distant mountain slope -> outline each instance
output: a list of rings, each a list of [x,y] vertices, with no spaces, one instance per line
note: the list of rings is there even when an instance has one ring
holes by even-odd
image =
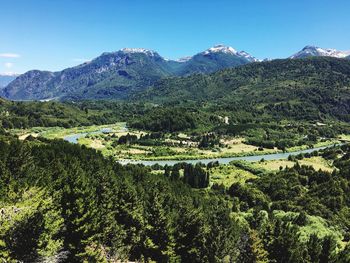
[[[208,75],[194,75],[182,78],[173,78],[162,80],[142,94],[136,94],[134,99],[150,101],[157,103],[166,103],[192,101],[210,103],[236,109],[247,105],[255,107],[256,109],[269,107],[282,110],[286,107],[296,107],[295,115],[301,114],[309,109],[317,115],[322,113],[336,115],[340,118],[350,118],[350,62],[343,59],[321,57],[293,60],[289,59],[250,64],[240,67],[221,71]]]
[[[244,51],[237,52],[234,48],[221,45],[217,45],[215,46],[195,55],[195,56],[186,59],[184,64],[179,70],[178,75],[187,75],[195,73],[211,73],[223,69],[230,68],[247,64],[253,62],[260,61]]]
[[[7,85],[17,77],[19,75],[10,75],[0,74],[0,89],[4,88]]]
[[[144,50],[125,49],[117,52],[109,53],[105,53],[91,61],[75,67],[66,69],[60,72],[30,71],[20,76],[4,89],[3,93],[6,98],[15,99],[37,99],[58,98],[66,96],[75,96],[78,98],[99,98],[122,97],[129,92],[140,87],[148,85],[162,77],[171,75],[171,72],[165,60],[155,52]]]
[[[23,100],[34,98],[41,98],[43,99],[48,97],[46,95],[48,91],[46,87],[46,83],[48,83],[56,74],[51,72],[45,71],[33,70],[21,75],[14,80],[8,85],[4,88],[0,94],[5,97],[13,99],[25,99]]]
[[[332,57],[339,58],[344,58],[348,56],[350,56],[350,51],[339,51],[335,49],[326,49],[314,46],[306,46],[300,51],[290,57],[290,58],[294,59],[299,58],[311,57],[318,56]]]
[[[210,73],[225,68],[233,67],[249,63],[257,60],[246,52],[237,52],[233,48],[220,45],[218,45],[194,56],[184,61],[177,61],[167,60],[162,57],[156,52],[145,49],[123,49],[116,52],[105,53],[91,61],[75,67],[66,69],[59,72],[35,71],[30,71],[20,76],[4,89],[0,95],[10,99],[21,100],[31,100],[56,98],[75,99],[88,99],[117,98],[122,99],[137,91],[142,90],[164,77],[188,75],[194,73]]]

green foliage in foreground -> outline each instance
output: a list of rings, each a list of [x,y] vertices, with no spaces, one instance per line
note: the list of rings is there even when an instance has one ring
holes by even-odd
[[[215,262],[227,258],[234,259],[238,254],[237,245],[240,230],[238,225],[231,219],[228,204],[221,197],[197,193],[179,181],[171,181],[166,178],[150,174],[148,169],[138,166],[122,166],[104,158],[96,151],[59,141],[48,142],[44,141],[22,142],[7,137],[1,140],[0,183],[1,208],[0,229],[0,257],[8,261],[17,261],[33,262],[37,260],[60,260],[64,262],[89,262],[122,259],[164,262],[176,260],[187,262]]]
[[[180,176],[165,176],[151,172],[151,168],[135,165],[124,166],[105,158],[97,151],[58,140],[30,139],[23,142],[3,133],[0,140],[0,257],[8,262],[22,261],[26,262],[47,261],[70,262],[114,262],[118,260],[170,262],[345,262],[349,258],[350,200],[347,194],[350,190],[349,166],[349,146],[334,149],[339,153],[333,161],[338,170],[332,174],[298,166],[276,173],[260,173],[243,184],[235,183],[228,188],[202,189],[192,189],[181,181]],[[187,177],[194,171],[186,170]],[[327,157],[334,156],[327,151]]]

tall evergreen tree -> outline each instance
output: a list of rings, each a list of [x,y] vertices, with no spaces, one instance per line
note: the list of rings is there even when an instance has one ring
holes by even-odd
[[[319,263],[320,261],[320,257],[322,250],[322,240],[318,238],[319,237],[315,234],[311,234],[309,239],[307,243],[307,245],[308,253],[310,257],[310,261],[314,263]]]
[[[323,238],[322,247],[321,254],[320,252],[319,262],[321,263],[325,263],[332,262],[332,261],[334,258],[334,254],[336,247],[336,243],[333,237],[331,236],[327,236]]]

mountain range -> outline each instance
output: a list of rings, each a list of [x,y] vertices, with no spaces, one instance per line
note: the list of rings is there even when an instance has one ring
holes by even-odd
[[[52,99],[56,98],[83,99],[92,98],[96,99],[109,98],[124,98],[135,91],[141,90],[151,85],[160,79],[166,77],[183,76],[195,73],[211,73],[225,68],[238,66],[257,61],[257,59],[243,51],[238,52],[232,48],[221,45],[217,45],[192,57],[176,61],[165,59],[156,52],[151,50],[126,48],[118,51],[105,53],[89,62],[57,72],[53,72],[33,70],[23,74],[10,83],[3,91],[1,95],[7,98],[17,100],[31,100]]]
[[[306,46],[300,51],[290,57],[290,58],[295,59],[300,58],[320,56],[330,57],[341,58],[350,58],[350,51],[339,51],[335,49],[326,49],[314,46]]]
[[[213,105],[220,109],[228,109],[232,112],[250,112],[256,115],[262,116],[263,112],[284,117],[289,114],[291,118],[296,118],[313,120],[318,119],[322,116],[331,116],[341,120],[350,121],[350,60],[329,57],[310,57],[303,59],[282,59],[257,63],[253,63],[239,67],[219,71],[208,75],[198,74],[180,78],[163,79],[145,91],[134,94],[133,100],[147,102],[160,105],[165,104],[175,105],[193,103],[197,105]]]
[[[194,74],[207,74],[228,68],[232,68],[261,61],[244,51],[237,51],[233,48],[223,45],[217,45],[193,56],[175,60],[169,60],[161,56],[156,51],[140,48],[127,48],[114,52],[107,52],[90,61],[74,67],[55,72],[32,70],[19,76],[0,91],[0,96],[14,100],[36,100],[59,99],[67,100],[96,99],[124,99],[143,91],[165,78],[182,77]],[[341,58],[350,58],[350,52],[339,51],[332,49],[325,49],[313,46],[307,46],[289,58],[293,59],[323,56]]]
[[[0,90],[5,87],[19,75],[13,74],[0,74]]]

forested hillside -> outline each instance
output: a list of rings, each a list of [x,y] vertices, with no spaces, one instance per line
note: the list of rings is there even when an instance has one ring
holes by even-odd
[[[350,62],[342,59],[320,57],[316,58],[279,60],[259,63],[254,63],[236,68],[220,71],[209,75],[197,74],[182,78],[171,78],[159,81],[156,85],[144,92],[132,94],[132,100],[139,104],[131,104],[130,111],[124,102],[86,101],[76,103],[62,104],[53,102],[39,103],[1,102],[3,124],[6,127],[57,126],[66,126],[110,123],[114,121],[119,121],[125,116],[138,118],[139,114],[143,115],[145,109],[160,104],[170,109],[174,106],[181,105],[185,108],[196,108],[198,112],[198,118],[202,118],[204,112],[224,114],[235,120],[243,119],[247,120],[262,119],[268,119],[281,120],[288,119],[312,121],[330,119],[349,121],[350,105]],[[13,126],[6,122],[13,122]],[[127,98],[126,103],[131,100]],[[152,103],[147,105],[147,101]]]
[[[130,165],[125,167],[103,158],[98,152],[60,141],[27,141],[23,143],[2,135],[1,141],[0,180],[1,205],[0,230],[0,257],[9,263],[16,260],[28,262],[60,260],[58,262],[105,262],[106,259],[153,260],[161,262],[178,259],[189,262],[211,262],[226,258],[235,258],[238,252],[236,245],[241,230],[230,217],[229,203],[221,197],[195,192],[180,181],[173,181],[158,175],[152,175],[149,168]]]
[[[162,80],[146,92],[133,96],[137,100],[146,100],[158,103],[172,103],[179,102],[185,104],[192,101],[216,105],[213,108],[235,112],[239,111],[254,112],[261,115],[265,113],[272,115],[297,119],[318,119],[322,117],[333,117],[343,120],[349,120],[350,106],[350,62],[343,59],[321,57],[317,58],[277,60],[259,63],[254,63],[236,68],[221,71],[208,75],[197,74],[184,78],[173,78]]]
[[[10,101],[0,98],[0,125],[5,129],[39,127],[71,127],[91,125],[97,124],[97,125],[114,123],[118,121],[130,121],[135,117],[142,115],[148,106],[142,103],[127,103],[111,101],[85,101],[78,103],[63,103],[54,101],[46,102],[33,101],[31,102],[20,102]]]
[[[227,189],[219,185],[213,185],[211,190],[193,190],[187,184],[192,185],[191,181],[183,180],[176,171],[182,166],[167,169],[165,175],[152,173],[150,168],[134,165],[123,166],[105,158],[94,150],[60,141],[49,141],[30,138],[23,142],[3,133],[0,140],[1,147],[0,170],[0,257],[7,262],[21,261],[26,262],[48,261],[71,262],[103,262],[123,259],[165,262],[349,262],[349,196],[349,147],[336,148],[323,153],[324,158],[333,159],[337,168],[332,174],[297,165],[276,174],[265,174],[257,173],[258,177],[247,184],[234,184]],[[185,178],[196,172],[197,176],[208,176],[200,172],[201,168],[185,167]]]

